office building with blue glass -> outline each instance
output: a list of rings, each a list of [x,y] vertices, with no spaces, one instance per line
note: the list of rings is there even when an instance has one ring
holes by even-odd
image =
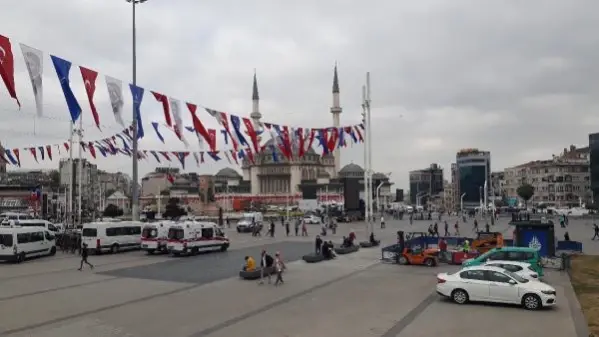
[[[488,197],[490,193],[491,175],[491,168],[490,164],[491,158],[489,151],[483,151],[473,148],[459,150],[456,156],[456,161],[458,181],[459,198],[458,202],[463,205],[463,209],[473,209],[481,205],[481,201],[485,201],[485,192]],[[485,181],[488,184],[486,192],[485,189]]]

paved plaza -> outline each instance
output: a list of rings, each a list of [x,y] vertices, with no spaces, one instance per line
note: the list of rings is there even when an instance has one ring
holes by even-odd
[[[161,256],[147,256],[139,251],[113,255],[91,256],[89,260],[97,266],[94,270],[77,271],[79,261],[76,256],[59,254],[55,257],[32,260],[20,265],[0,264],[0,337],[85,337],[89,336],[170,337],[204,337],[261,336],[284,337],[315,336],[376,337],[459,336],[580,336],[580,316],[567,273],[548,272],[547,281],[558,290],[558,305],[553,309],[533,313],[516,307],[475,304],[460,306],[439,298],[434,291],[437,273],[455,270],[459,267],[443,265],[435,268],[380,263],[380,249],[367,249],[326,262],[309,264],[296,260],[313,249],[313,239],[319,230],[317,225],[309,227],[310,238],[286,237],[278,224],[276,238],[258,237],[229,231],[232,246],[230,251],[184,258]],[[245,255],[257,256],[263,247],[271,252],[280,251],[288,262],[285,284],[279,287],[238,279],[237,274]],[[590,241],[592,220],[571,220],[568,230],[573,240],[583,240],[586,253],[599,253],[599,242]],[[396,230],[425,231],[431,221],[415,221],[412,227],[405,221],[389,221],[385,230],[376,229],[376,234],[386,244],[394,243]],[[340,224],[340,231],[330,239],[337,242],[352,229],[358,232],[358,240],[366,240],[368,231],[364,223]],[[502,219],[494,228],[512,237],[506,219]],[[460,228],[462,234],[471,233],[473,224],[469,222]],[[559,237],[563,237],[563,229],[555,228]],[[451,226],[456,219],[448,219]]]

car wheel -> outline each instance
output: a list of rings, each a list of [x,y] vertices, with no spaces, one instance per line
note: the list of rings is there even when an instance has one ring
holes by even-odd
[[[434,267],[435,265],[435,263],[433,259],[430,258],[425,260],[425,265],[429,267]]]
[[[398,261],[399,263],[399,264],[403,265],[407,265],[409,263],[408,259],[404,256],[400,256]]]
[[[156,250],[150,249],[148,250],[147,251],[148,256],[149,255],[153,255],[155,251]]]
[[[541,308],[542,307],[541,300],[536,294],[527,294],[522,298],[522,303],[525,309],[530,310],[537,310]]]
[[[237,232],[240,233],[241,233],[241,231],[238,227],[237,229]]]
[[[451,297],[454,302],[458,304],[464,304],[468,302],[469,297],[466,291],[465,291],[461,289],[457,289],[452,292]]]
[[[56,253],[56,247],[52,247],[50,251],[50,256],[54,256]]]
[[[118,244],[113,244],[111,247],[111,253],[114,254],[118,253],[119,252],[119,248]]]
[[[17,257],[16,261],[17,263],[21,263],[25,261],[25,258],[26,256],[24,252],[22,252],[18,254]]]

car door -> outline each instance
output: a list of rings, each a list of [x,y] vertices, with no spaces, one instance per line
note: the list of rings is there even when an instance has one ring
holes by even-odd
[[[488,300],[490,293],[489,282],[486,280],[485,271],[481,270],[468,270],[460,273],[460,277],[462,280],[462,284],[465,289],[469,294],[470,300],[477,301],[484,301]]]
[[[512,278],[503,273],[496,271],[488,271],[487,276],[489,283],[490,300],[495,302],[508,303],[519,303],[519,290],[517,284],[511,284],[510,281],[514,281]]]

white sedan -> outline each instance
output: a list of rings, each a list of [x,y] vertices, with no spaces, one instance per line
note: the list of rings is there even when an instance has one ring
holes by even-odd
[[[312,215],[308,215],[310,216],[305,216],[303,219],[304,223],[309,224],[320,224],[320,218],[316,216]]]
[[[441,273],[437,275],[437,281],[436,292],[442,296],[452,299],[455,303],[464,304],[470,301],[475,302],[491,302],[522,305],[525,309],[533,310],[556,305],[556,289],[540,281],[531,281],[502,268],[490,266],[476,266],[462,269],[454,273]]]
[[[485,263],[484,266],[489,266],[502,268],[529,280],[533,281],[539,279],[538,273],[531,267],[529,263],[517,261],[508,261],[496,260],[492,260]]]

